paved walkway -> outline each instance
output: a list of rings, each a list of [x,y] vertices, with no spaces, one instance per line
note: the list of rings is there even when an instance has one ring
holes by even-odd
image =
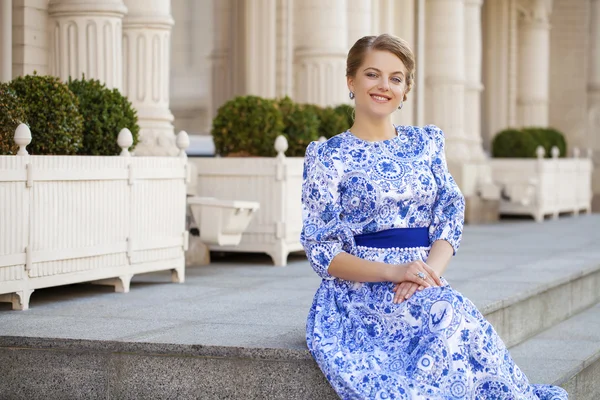
[[[161,343],[304,349],[304,322],[319,280],[302,255],[292,255],[287,268],[272,267],[269,257],[261,255],[234,254],[213,260],[212,266],[187,268],[186,284],[170,284],[170,273],[166,272],[135,276],[128,294],[113,293],[109,287],[84,284],[38,290],[32,296],[29,311],[12,311],[8,303],[0,303],[0,336],[17,336]],[[544,289],[544,284],[588,269],[600,263],[600,214],[591,216],[567,217],[539,224],[529,221],[505,222],[494,225],[466,227],[461,248],[445,275],[449,282],[468,297],[485,312],[514,297]]]

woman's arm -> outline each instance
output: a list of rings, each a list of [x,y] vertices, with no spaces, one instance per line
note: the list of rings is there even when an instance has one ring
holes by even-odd
[[[338,253],[332,260],[328,270],[329,275],[345,280],[360,282],[393,282],[395,283],[408,281],[413,282],[425,287],[438,286],[442,284],[436,272],[426,264],[420,261],[415,261],[410,263],[397,265],[388,264],[366,260],[347,253]],[[423,273],[427,278],[424,280],[419,277],[419,273]]]
[[[444,240],[437,240],[432,245],[426,262],[436,273],[439,276],[443,275],[454,253],[454,249],[448,241]]]

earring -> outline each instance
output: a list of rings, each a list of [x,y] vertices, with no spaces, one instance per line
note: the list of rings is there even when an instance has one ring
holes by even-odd
[[[403,101],[402,100],[400,107],[399,105],[398,109],[401,110],[403,106]]]
[[[351,90],[349,93],[349,97],[352,101],[355,97],[355,96],[353,92]]]

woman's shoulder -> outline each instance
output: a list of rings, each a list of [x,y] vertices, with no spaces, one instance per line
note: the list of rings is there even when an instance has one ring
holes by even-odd
[[[430,124],[422,126],[404,125],[400,125],[396,127],[399,132],[410,130],[408,131],[417,131],[425,133],[425,136],[433,137],[437,136],[444,135],[443,131],[437,126],[433,124]]]
[[[308,144],[306,153],[316,156],[329,156],[333,153],[338,151],[343,145],[345,140],[347,140],[347,131],[338,134],[326,140],[318,141],[313,141]]]

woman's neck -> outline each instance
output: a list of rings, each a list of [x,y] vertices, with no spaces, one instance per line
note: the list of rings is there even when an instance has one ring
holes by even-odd
[[[357,115],[353,125],[350,129],[350,132],[362,140],[371,141],[381,141],[391,139],[397,135],[396,131],[390,117],[379,119],[368,119]]]

